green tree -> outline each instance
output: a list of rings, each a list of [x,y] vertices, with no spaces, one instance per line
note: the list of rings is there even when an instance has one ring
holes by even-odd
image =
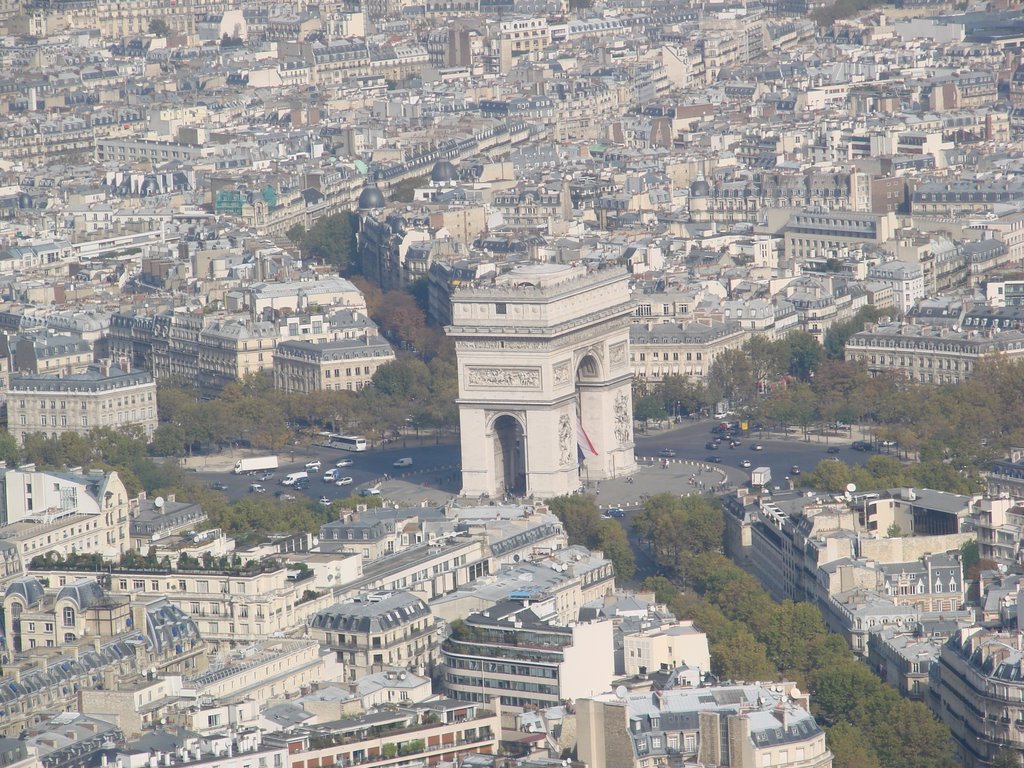
[[[600,538],[601,515],[593,497],[585,495],[569,495],[554,498],[549,500],[548,505],[550,509],[559,519],[565,528],[567,537],[570,544],[580,544],[589,548],[597,548]]]
[[[625,531],[621,525],[614,519],[601,519],[598,524],[597,543],[597,548],[601,550],[606,558],[612,562],[617,579],[628,580],[632,578],[636,571],[634,555]]]
[[[155,431],[150,449],[156,456],[180,457],[186,454],[186,441],[185,430],[177,424],[166,423],[160,425]]]
[[[1002,748],[995,755],[991,763],[991,768],[1020,768],[1021,763],[1017,752],[1007,748]]]
[[[871,306],[864,306],[853,317],[848,320],[832,324],[826,332],[823,341],[823,346],[826,357],[831,360],[843,360],[846,344],[850,337],[864,329],[866,323],[877,321],[883,311]]]
[[[0,433],[0,460],[4,461],[9,468],[15,466],[19,463],[20,453],[16,438],[5,430]]]
[[[877,756],[865,741],[862,733],[854,726],[847,722],[841,722],[827,729],[827,743],[833,754],[833,768],[882,768]]]
[[[735,408],[752,403],[755,397],[757,386],[750,357],[742,349],[732,349],[720,353],[708,369],[707,378],[708,389],[714,401],[723,400],[728,401]]]
[[[792,331],[784,339],[789,349],[790,359],[789,372],[803,381],[809,380],[814,374],[823,356],[823,348],[812,335],[803,331]]]
[[[343,273],[358,272],[358,263],[356,243],[356,233],[358,229],[358,216],[352,212],[341,212],[318,219],[308,230],[295,226],[288,230],[287,236],[298,245],[304,259],[318,261],[333,265]]]
[[[663,405],[657,396],[653,395],[646,395],[639,397],[634,397],[633,402],[633,418],[644,423],[645,430],[650,420],[661,420],[667,418],[667,414]]]
[[[743,350],[749,359],[753,377],[757,385],[758,391],[765,391],[771,383],[777,380],[789,370],[789,345],[784,341],[772,341],[761,335],[754,335],[743,345]]]
[[[149,20],[148,29],[149,33],[159,37],[165,37],[169,35],[170,29],[166,21],[160,18],[153,18]]]
[[[656,387],[653,393],[661,402],[664,410],[668,413],[684,416],[711,405],[707,390],[703,385],[691,382],[687,378],[677,375],[667,375]]]

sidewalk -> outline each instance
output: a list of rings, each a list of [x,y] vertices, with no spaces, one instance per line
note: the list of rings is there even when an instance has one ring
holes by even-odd
[[[717,492],[723,484],[736,484],[747,481],[746,473],[738,468],[682,459],[663,459],[652,457],[637,457],[638,471],[629,478],[618,478],[585,484],[584,492],[593,495],[601,508],[618,507],[634,507],[642,505],[646,497],[666,493],[681,497]]]

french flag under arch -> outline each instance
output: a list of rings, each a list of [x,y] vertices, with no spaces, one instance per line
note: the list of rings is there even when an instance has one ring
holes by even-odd
[[[583,463],[588,454],[596,457],[599,453],[582,426],[582,422],[577,420],[577,436],[578,458],[578,463]]]

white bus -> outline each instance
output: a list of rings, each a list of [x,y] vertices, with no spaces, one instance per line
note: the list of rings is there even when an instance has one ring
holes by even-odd
[[[360,452],[367,450],[367,443],[365,438],[360,436],[353,436],[330,433],[321,433],[323,440],[323,444],[328,447],[344,450]]]

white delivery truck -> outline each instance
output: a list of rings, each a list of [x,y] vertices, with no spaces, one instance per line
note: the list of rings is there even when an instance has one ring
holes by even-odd
[[[769,467],[758,467],[751,471],[751,486],[767,486],[771,481],[771,471]]]
[[[237,475],[259,471],[274,470],[278,468],[278,456],[263,456],[240,459],[234,466],[233,473]]]
[[[299,480],[308,479],[308,473],[304,471],[299,471],[287,475],[282,479],[281,484],[289,487],[294,486]]]

